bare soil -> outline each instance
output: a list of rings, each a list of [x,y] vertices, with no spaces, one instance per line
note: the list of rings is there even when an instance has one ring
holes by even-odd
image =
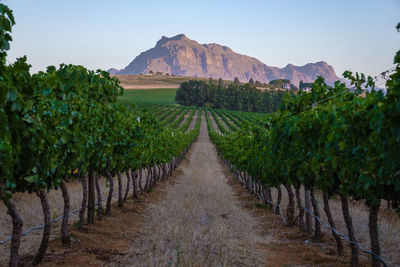
[[[121,81],[121,86],[128,90],[131,89],[150,89],[173,88],[179,88],[180,84],[183,82],[191,80],[201,80],[207,82],[209,81],[209,78],[202,77],[184,76],[157,75],[112,75],[117,78]],[[267,85],[265,86],[257,86],[257,89],[264,90],[268,89],[272,86]],[[224,80],[222,83],[226,85],[231,83],[234,81],[228,80]],[[218,80],[213,80],[216,82]]]
[[[149,89],[172,88],[179,88],[180,84],[186,81],[195,79],[196,80],[203,80],[207,82],[208,78],[201,78],[186,76],[178,76],[156,75],[114,75],[121,81],[121,86],[125,89]]]
[[[209,116],[211,123],[212,126],[217,133],[221,133],[221,132],[215,120],[215,119],[210,111],[208,111]]]
[[[188,110],[184,116],[183,120],[179,123],[179,127],[181,127],[184,123],[185,125],[185,123],[188,119],[189,118],[192,111],[192,109],[189,110],[189,112]]]
[[[307,241],[310,237],[300,236],[296,227],[284,227],[279,216],[274,214],[267,208],[256,205],[256,199],[251,195],[234,179],[218,156],[208,136],[204,115],[203,114],[200,135],[181,165],[168,181],[159,183],[152,192],[140,195],[138,200],[129,200],[122,209],[114,208],[111,215],[93,225],[78,229],[71,226],[72,244],[70,248],[62,248],[60,240],[52,240],[42,266],[101,266],[105,265],[118,266],[251,266],[348,266],[350,261],[348,250],[345,257],[336,257],[334,241],[328,236],[324,236],[324,243],[316,244]],[[25,264],[30,261],[30,257],[24,257]],[[361,266],[368,266],[365,260]]]
[[[165,188],[174,183],[177,176],[181,172],[178,170],[168,181],[160,183],[153,191],[140,196],[135,200],[130,199],[121,210],[114,205],[111,216],[105,217],[100,221],[96,221],[95,225],[90,226],[86,225],[82,230],[71,226],[72,243],[70,248],[64,248],[61,244],[61,240],[54,240],[51,242],[44,261],[40,266],[100,266],[112,261],[117,255],[124,255],[128,253],[131,242],[137,239],[137,234],[138,230],[144,223],[145,216],[144,215],[147,210],[150,203],[158,203],[163,196]],[[25,264],[31,261],[31,257],[25,257]]]
[[[43,216],[42,207],[39,198],[34,194],[22,193],[18,193],[13,196],[17,209],[23,220],[23,231],[25,231],[32,227],[42,225],[44,221]],[[30,255],[36,253],[42,237],[42,230],[36,230],[21,238],[20,255]],[[51,219],[55,219],[63,214],[63,199],[61,194],[61,190],[51,190],[47,195],[49,199]],[[70,197],[71,211],[80,208],[82,199],[82,187],[80,181],[67,182],[67,186]],[[0,214],[4,216],[0,216],[0,239],[2,240],[12,234],[12,224],[11,217],[7,215],[7,209],[1,201],[0,204]],[[10,241],[5,244],[0,246],[0,266],[6,265],[9,259]],[[61,221],[52,225],[50,240],[58,239],[61,235]],[[102,199],[106,199],[109,188],[105,179],[101,178],[99,181],[102,194]],[[77,221],[79,213],[74,213],[70,218],[71,222]],[[126,187],[126,177],[123,173],[122,177],[123,187]],[[117,201],[117,197],[116,194],[113,198],[113,202]],[[105,201],[103,201],[103,205],[105,205]]]
[[[139,238],[131,243],[130,252],[125,256],[117,257],[111,266],[178,266],[230,266],[235,265],[250,266],[254,265],[261,266],[266,264],[265,248],[269,239],[269,235],[263,235],[263,230],[257,220],[246,211],[240,207],[232,189],[227,183],[227,178],[225,171],[218,158],[214,147],[209,140],[205,122],[203,117],[199,139],[194,145],[188,159],[181,167],[182,173],[178,176],[174,185],[169,187],[163,200],[150,206],[145,222],[139,232]]]
[[[196,110],[196,111],[192,119],[192,120],[189,125],[188,130],[190,130],[194,129],[195,126],[199,115],[199,111],[201,115],[202,113],[202,111],[200,110]]]
[[[223,120],[219,114],[216,114],[217,118],[225,129],[228,131],[232,131],[231,130],[227,125],[224,120]],[[215,118],[214,119],[215,121]]]

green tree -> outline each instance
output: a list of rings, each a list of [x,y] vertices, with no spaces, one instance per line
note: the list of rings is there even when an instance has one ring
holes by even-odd
[[[223,87],[223,81],[221,77],[220,77],[218,81],[218,85],[219,87]]]
[[[206,102],[208,107],[255,112],[273,112],[278,109],[283,99],[284,92],[281,90],[268,90],[262,91],[258,89],[250,84],[238,85],[230,84],[226,87],[217,86],[213,84],[209,84],[203,81],[190,80],[190,81],[182,83],[176,94],[175,98],[178,103],[187,106],[204,106]]]
[[[273,80],[269,82],[269,84],[274,86],[275,87],[280,88],[284,88],[285,83],[286,84],[290,84],[290,80],[286,79],[275,79],[277,80]]]
[[[236,86],[239,86],[240,84],[240,82],[237,76],[236,78],[235,76],[233,84]]]

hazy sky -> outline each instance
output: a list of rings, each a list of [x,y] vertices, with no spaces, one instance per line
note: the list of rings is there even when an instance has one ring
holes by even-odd
[[[92,69],[124,68],[140,53],[152,47],[164,35],[169,37],[182,33],[201,43],[216,43],[228,46],[236,52],[252,56],[271,66],[283,67],[289,63],[303,65],[309,62],[326,61],[333,66],[339,76],[347,69],[374,75],[392,67],[394,54],[400,47],[400,34],[394,28],[400,20],[400,0],[380,0],[284,1],[233,1],[176,1],[80,0],[6,0],[2,1],[13,9],[16,23],[13,29],[13,39],[8,60],[12,63],[16,57],[26,55],[35,72],[48,66],[63,63],[80,64]]]

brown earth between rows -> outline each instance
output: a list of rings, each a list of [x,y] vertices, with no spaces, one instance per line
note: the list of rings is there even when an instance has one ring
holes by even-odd
[[[139,196],[139,200],[130,200],[125,204],[123,209],[118,209],[115,205],[111,216],[104,218],[92,226],[85,226],[83,230],[71,227],[72,243],[71,248],[62,248],[60,239],[51,241],[42,266],[101,266],[111,263],[119,265],[130,265],[126,259],[132,258],[130,252],[136,241],[151,234],[145,227],[149,222],[153,224],[151,215],[155,208],[159,208],[169,203],[164,203],[168,196],[175,187],[180,186],[180,182],[189,178],[184,176],[188,169],[197,170],[200,161],[206,161],[211,169],[223,169],[220,173],[232,192],[233,199],[227,198],[228,204],[236,207],[249,217],[245,218],[255,223],[257,229],[262,229],[262,232],[257,232],[262,238],[267,237],[267,242],[257,242],[257,245],[249,249],[256,250],[265,257],[267,266],[349,266],[349,250],[344,257],[335,256],[335,243],[330,237],[324,236],[325,242],[320,244],[306,243],[310,237],[300,236],[296,227],[284,227],[279,216],[267,209],[254,204],[258,201],[244,189],[232,176],[219,158],[216,158],[215,148],[211,145],[204,120],[202,115],[201,133],[199,139],[194,145],[184,161],[168,181],[159,183],[152,192]],[[241,265],[247,266],[256,265],[244,261]],[[31,261],[30,257],[25,257],[23,262],[27,263]],[[368,266],[365,260],[361,266]],[[199,159],[197,153],[203,154]],[[215,160],[209,160],[210,156]],[[140,265],[140,262],[134,263]],[[180,212],[188,212],[184,210]]]

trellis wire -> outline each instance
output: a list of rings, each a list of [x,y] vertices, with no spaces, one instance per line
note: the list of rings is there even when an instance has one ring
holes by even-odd
[[[342,234],[332,227],[326,222],[322,220],[317,216],[313,214],[313,212],[304,207],[304,210],[314,218],[320,223],[324,225],[327,228],[332,231],[337,235],[344,239],[348,243],[356,245],[362,252],[370,255],[376,258],[382,263],[384,267],[388,266],[382,257],[366,249],[360,244],[356,242],[350,240],[346,235]],[[284,215],[280,204],[275,204],[269,200],[263,199],[268,203],[276,206],[274,207],[278,207],[282,220],[285,225],[291,225],[287,221]],[[31,227],[31,228],[21,234],[21,236],[25,236],[33,231],[42,229],[46,226],[43,223],[43,225]],[[64,218],[64,214],[56,219],[50,221],[50,223],[55,223],[60,221]],[[10,236],[0,242],[0,246],[6,243],[13,238]],[[251,189],[258,197],[261,201],[262,197],[259,194],[253,187],[249,185]],[[73,210],[68,214],[71,215],[81,210],[81,208]],[[116,192],[113,196],[117,196]],[[107,200],[105,198],[103,201]],[[97,202],[96,205],[97,207]]]
[[[32,227],[25,231],[26,232],[21,233],[21,236],[25,236],[32,232],[32,231],[37,230],[44,229],[45,225],[44,223],[43,225],[37,226]],[[0,245],[4,245],[5,244],[12,239],[12,236],[9,236],[3,240],[0,241]],[[61,216],[49,222],[51,223],[55,223],[61,221],[64,217],[64,215]],[[81,207],[70,212],[69,215],[71,215],[77,212],[81,211]],[[112,195],[113,197],[117,195],[117,193],[115,193]],[[103,201],[107,200],[107,196],[106,198],[102,199],[102,201]],[[95,203],[95,206],[98,206],[98,203]]]
[[[344,239],[348,243],[356,245],[362,252],[370,255],[374,257],[380,261],[384,267],[388,266],[382,257],[376,254],[371,251],[366,249],[360,244],[356,242],[352,241],[345,235],[339,232],[335,228],[331,227],[328,223],[322,220],[311,211],[304,207],[304,210],[314,218],[320,223],[340,237]],[[280,204],[276,204],[276,205],[272,202],[266,199],[263,200],[265,201],[273,206],[278,207],[282,220],[285,225],[290,225],[287,221],[284,215]],[[247,186],[258,196],[259,200],[263,199],[257,191],[250,185]],[[244,184],[244,182],[241,178],[237,177],[240,181]],[[225,160],[223,161],[229,166],[227,161]]]
[[[32,232],[36,230],[44,229],[45,225],[44,223],[43,225],[37,226],[32,227],[27,230],[21,234],[21,236],[25,236]],[[62,215],[57,218],[50,221],[50,223],[56,223],[60,221],[64,218],[64,215]],[[0,245],[3,245],[12,239],[12,236],[9,236],[5,239],[0,241]],[[79,209],[72,210],[69,214],[70,215],[74,214],[74,213],[82,211],[81,210],[81,208],[77,208]],[[113,197],[117,195],[117,193],[115,193],[112,195]],[[107,198],[105,198],[101,201],[103,201],[107,200]],[[98,203],[95,203],[95,206],[98,206]]]

